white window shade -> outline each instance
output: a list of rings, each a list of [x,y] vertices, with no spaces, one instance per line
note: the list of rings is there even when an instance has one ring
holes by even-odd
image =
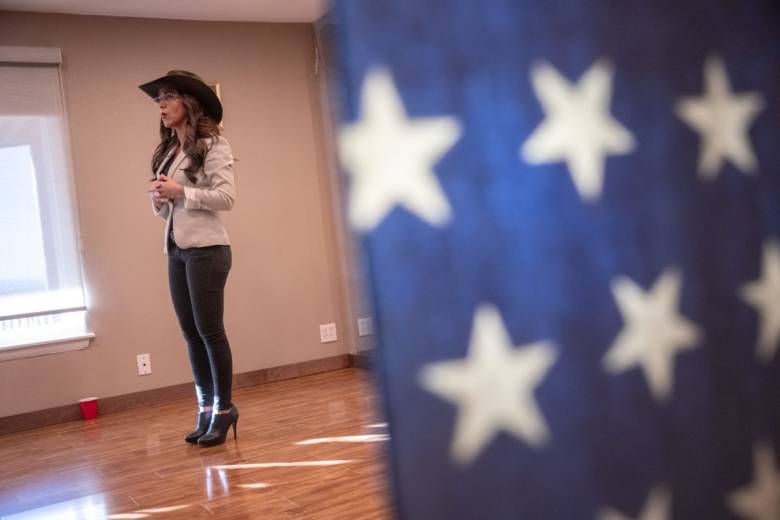
[[[0,256],[0,348],[14,345],[17,340],[26,342],[33,341],[57,340],[62,328],[51,325],[68,321],[68,330],[72,332],[74,319],[83,325],[85,305],[74,197],[70,167],[70,158],[58,63],[28,63],[33,58],[59,57],[59,50],[19,48],[20,63],[10,63],[14,48],[0,47],[0,128],[0,177],[4,186],[0,193]]]

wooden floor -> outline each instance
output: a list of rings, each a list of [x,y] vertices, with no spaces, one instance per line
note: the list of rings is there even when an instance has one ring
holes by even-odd
[[[102,416],[92,421],[79,421],[0,436],[0,517],[11,520],[207,518],[218,519],[383,519],[391,516],[387,497],[383,463],[387,434],[378,411],[369,372],[353,368],[241,389],[233,397],[240,410],[237,442],[230,436],[226,444],[208,449],[184,444],[183,437],[193,426],[195,409],[190,400]]]

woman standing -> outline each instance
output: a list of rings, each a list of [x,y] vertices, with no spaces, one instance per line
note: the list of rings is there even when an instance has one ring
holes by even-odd
[[[194,378],[199,409],[195,429],[184,438],[187,443],[209,446],[223,443],[231,426],[237,439],[238,408],[231,402],[232,362],[230,346],[223,326],[224,288],[231,265],[231,251],[229,239],[218,212],[232,209],[235,197],[232,150],[226,139],[220,135],[219,124],[222,118],[222,105],[215,93],[194,73],[175,69],[164,76],[139,87],[158,104],[160,112],[160,142],[152,157],[153,179],[149,190],[155,213],[165,220],[164,252],[168,257],[169,286],[174,308],[187,345]]]

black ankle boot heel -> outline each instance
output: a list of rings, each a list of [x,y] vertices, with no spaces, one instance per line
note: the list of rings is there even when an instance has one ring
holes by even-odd
[[[186,435],[185,442],[192,444],[197,444],[199,438],[205,434],[208,430],[211,420],[212,412],[199,412],[197,416],[195,430]]]
[[[239,417],[239,413],[237,407],[233,405],[227,414],[213,413],[208,431],[197,440],[198,445],[203,446],[212,446],[224,443],[226,439],[229,430],[232,425],[234,433],[234,440],[237,440],[237,422]]]

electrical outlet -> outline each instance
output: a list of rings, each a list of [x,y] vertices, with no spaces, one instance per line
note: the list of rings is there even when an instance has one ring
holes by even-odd
[[[141,354],[137,356],[137,360],[138,376],[147,375],[152,373],[151,365],[150,354]]]
[[[357,320],[358,332],[359,336],[365,336],[373,334],[373,325],[372,318],[367,317],[365,318],[361,318]]]
[[[326,343],[333,342],[337,341],[337,331],[335,323],[329,323],[320,325],[320,329],[321,343]]]

